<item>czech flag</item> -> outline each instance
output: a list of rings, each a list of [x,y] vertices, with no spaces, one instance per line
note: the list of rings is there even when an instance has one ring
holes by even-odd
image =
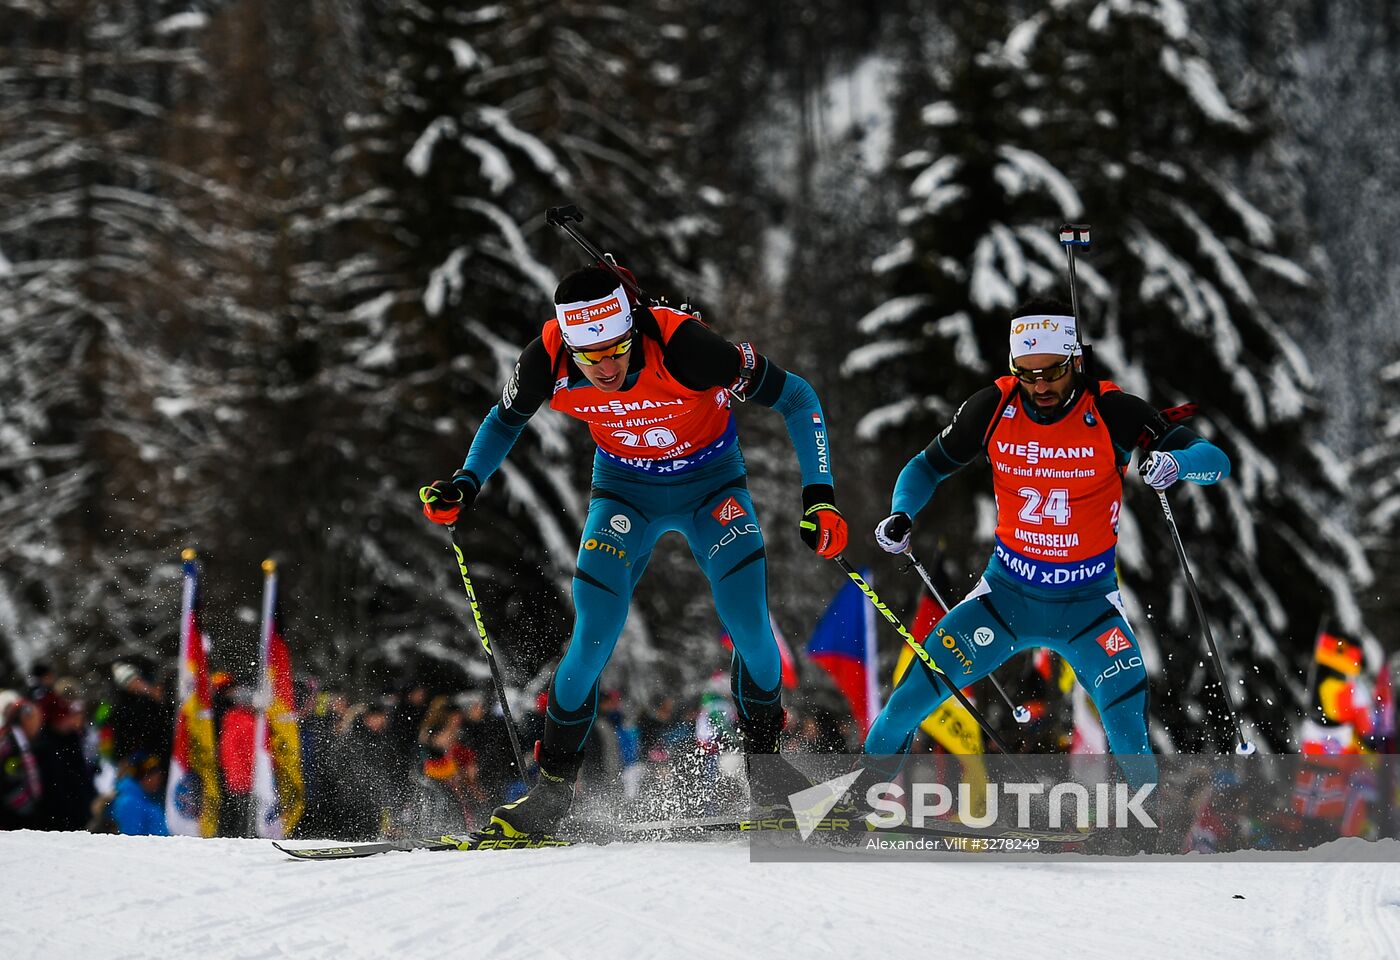
[[[807,646],[807,656],[831,675],[851,706],[853,716],[867,732],[881,708],[879,688],[874,608],[854,582],[847,582],[838,592],[819,621]],[[863,579],[869,577],[869,570],[859,571]]]
[[[215,755],[209,674],[207,667],[207,640],[200,624],[200,600],[195,550],[184,550],[183,555],[183,591],[178,670],[178,710],[165,799],[167,823],[172,834],[211,837],[217,832],[220,797],[220,783]]]

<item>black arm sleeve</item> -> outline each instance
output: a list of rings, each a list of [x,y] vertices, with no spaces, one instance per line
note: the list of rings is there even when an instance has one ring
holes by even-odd
[[[524,425],[552,394],[554,381],[553,364],[541,338],[537,337],[522,350],[514,372],[503,389],[498,411],[503,422],[512,427]]]
[[[740,373],[741,360],[738,347],[697,320],[691,319],[684,322],[677,328],[664,348],[663,357],[667,369],[681,383],[691,390],[702,390],[720,386],[727,387],[733,385]]]
[[[1142,446],[1146,452],[1183,449],[1201,438],[1195,431],[1182,425],[1169,423],[1163,415],[1143,398],[1120,391],[1103,393],[1098,399],[1097,404],[1115,446],[1130,456],[1135,447]]]
[[[983,443],[993,419],[1000,414],[1002,393],[996,385],[990,385],[975,393],[960,405],[952,420],[923,452],[931,465],[943,475],[950,474],[973,460],[983,452]]]
[[[685,386],[695,391],[718,387],[733,388],[743,368],[743,354],[738,346],[696,320],[687,320],[674,332],[664,351],[664,361],[668,370]],[[765,406],[773,406],[782,394],[787,378],[787,372],[761,354],[754,353],[755,362],[743,398]]]

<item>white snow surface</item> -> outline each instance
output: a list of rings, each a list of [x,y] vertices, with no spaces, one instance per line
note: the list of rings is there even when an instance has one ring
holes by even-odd
[[[308,863],[287,859],[267,842],[24,832],[0,834],[0,875],[9,877],[0,931],[9,960],[103,957],[298,958],[602,958],[876,958],[926,955],[958,958],[1075,956],[1075,960],[1244,957],[1373,958],[1400,956],[1400,864],[1390,863],[1093,861],[1073,856],[1040,863],[923,862],[751,863],[744,842],[643,844],[483,853],[400,853],[362,860]]]

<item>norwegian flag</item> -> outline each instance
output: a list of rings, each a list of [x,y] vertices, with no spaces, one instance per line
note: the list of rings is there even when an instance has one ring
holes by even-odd
[[[1362,836],[1369,824],[1371,805],[1379,799],[1379,791],[1374,771],[1367,768],[1354,770],[1348,782],[1348,792],[1342,817],[1341,832],[1343,836]]]
[[[1302,768],[1296,776],[1292,796],[1292,812],[1305,817],[1330,819],[1339,818],[1345,813],[1348,793],[1345,773],[1337,770],[1321,769],[1310,765]]]

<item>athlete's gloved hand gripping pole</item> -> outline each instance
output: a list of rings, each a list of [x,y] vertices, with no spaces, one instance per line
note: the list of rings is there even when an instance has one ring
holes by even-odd
[[[425,515],[432,522],[447,526],[450,537],[450,543],[462,580],[479,639],[486,654],[498,700],[500,704],[518,774],[528,787],[529,782],[516,729],[510,709],[501,672],[492,648],[466,564],[456,525],[463,510],[470,510],[479,490],[474,477],[460,469],[450,481],[437,481],[420,488],[419,495]]]
[[[974,719],[987,737],[1004,755],[1012,756],[1011,750],[957,686],[938,666],[930,653],[914,637],[898,618],[880,599],[870,586],[842,555],[837,555],[833,559],[857,586],[876,609],[897,631],[918,658],[945,686]],[[1029,779],[1029,774],[1020,768],[1020,764],[1014,761],[1018,776]]]
[[[843,516],[834,504],[834,491],[832,486],[825,484],[809,484],[803,488],[803,516],[799,523],[800,535],[806,545],[824,559],[838,558],[848,543],[848,528]]]

